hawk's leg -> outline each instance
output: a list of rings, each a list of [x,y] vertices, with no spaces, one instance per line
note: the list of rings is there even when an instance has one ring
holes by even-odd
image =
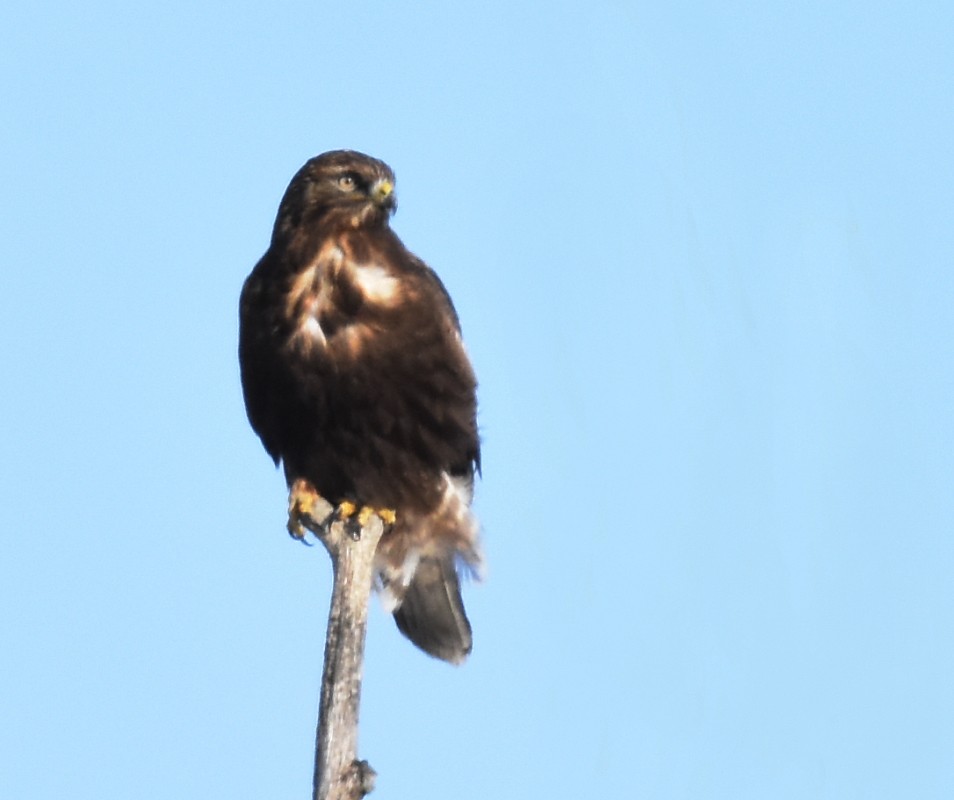
[[[289,494],[289,504],[287,530],[292,537],[304,542],[307,531],[315,532],[324,529],[326,525],[330,523],[333,512],[328,510],[330,505],[315,489],[308,481],[302,478],[297,478],[292,485]]]
[[[347,530],[353,540],[357,541],[360,537],[361,530],[368,522],[372,515],[377,515],[386,526],[393,525],[396,520],[396,510],[385,508],[374,508],[370,506],[363,506],[359,508],[355,503],[348,501],[342,501],[334,512],[336,517],[344,522]]]

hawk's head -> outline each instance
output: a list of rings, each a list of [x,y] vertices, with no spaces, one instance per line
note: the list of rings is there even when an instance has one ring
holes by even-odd
[[[308,161],[293,178],[282,200],[275,226],[275,235],[288,234],[304,226],[320,225],[335,228],[355,228],[385,226],[396,205],[394,190],[395,179],[392,170],[384,162],[355,151],[340,150],[327,152]]]

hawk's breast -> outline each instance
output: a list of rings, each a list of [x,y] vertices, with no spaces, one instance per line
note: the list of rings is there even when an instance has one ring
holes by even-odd
[[[311,263],[293,277],[286,296],[285,315],[290,325],[291,334],[287,344],[292,351],[312,355],[322,352],[332,356],[357,356],[368,339],[381,330],[380,319],[381,313],[397,306],[401,300],[401,279],[379,261],[364,262],[355,260],[350,254],[346,242],[331,241],[322,248]]]

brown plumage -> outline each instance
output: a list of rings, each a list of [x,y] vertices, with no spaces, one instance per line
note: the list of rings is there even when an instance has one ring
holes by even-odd
[[[438,276],[407,249],[388,225],[395,206],[393,173],[385,163],[354,151],[333,151],[309,160],[293,178],[281,202],[270,246],[246,281],[242,291],[239,353],[248,419],[277,465],[281,460],[289,486],[303,478],[335,506],[344,501],[396,511],[396,521],[383,536],[377,552],[378,580],[401,631],[426,652],[456,664],[471,651],[471,630],[462,603],[457,570],[460,566],[479,567],[477,524],[469,509],[480,453],[476,422],[476,381],[460,337],[459,323],[451,300]]]

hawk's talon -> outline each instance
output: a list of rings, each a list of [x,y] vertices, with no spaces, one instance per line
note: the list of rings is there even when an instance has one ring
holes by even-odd
[[[320,538],[336,522],[341,522],[346,533],[356,542],[361,538],[361,531],[376,514],[386,526],[393,525],[396,519],[396,513],[393,509],[383,508],[377,509],[371,506],[358,506],[353,500],[343,500],[322,520],[318,520],[314,513],[320,501],[324,502],[321,496],[307,480],[298,477],[294,482],[290,490],[287,529],[291,536],[309,546],[306,536],[310,531]]]
[[[355,503],[349,500],[344,500],[338,506],[335,511],[335,518],[341,522],[345,531],[353,541],[359,541],[363,524],[363,516],[365,512],[365,507],[362,507],[360,511]]]
[[[307,480],[300,478],[295,480],[290,490],[287,529],[290,535],[308,546],[312,544],[306,540],[306,533],[324,530],[330,520],[319,521],[314,515],[315,510],[321,497],[311,484]]]
[[[350,518],[343,521],[344,528],[352,540],[356,542],[360,540],[361,536],[362,526],[358,520],[354,518]]]

